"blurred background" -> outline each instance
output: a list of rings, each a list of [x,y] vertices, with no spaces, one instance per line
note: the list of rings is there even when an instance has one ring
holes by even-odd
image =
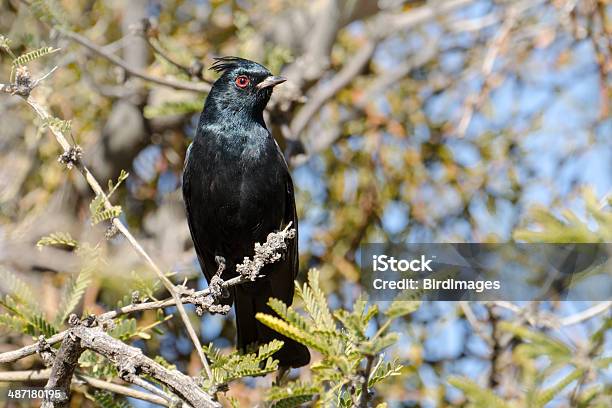
[[[45,45],[62,49],[29,65],[35,78],[57,65],[58,69],[33,95],[57,117],[72,121],[71,138],[83,148],[85,161],[99,181],[116,180],[122,169],[131,174],[112,200],[123,208],[122,218],[155,260],[177,283],[188,277],[190,286],[204,288],[187,226],[180,189],[183,161],[209,86],[217,74],[207,70],[216,56],[233,55],[256,60],[289,81],[276,89],[265,118],[292,167],[300,225],[299,247],[302,277],[311,266],[319,269],[332,307],[350,306],[359,293],[359,246],[367,242],[505,242],[514,240],[546,242],[611,242],[610,195],[612,188],[612,119],[611,115],[612,7],[607,0],[481,0],[407,1],[385,0],[162,1],[154,0],[112,1],[75,0],[37,1],[0,0],[0,31],[16,54]],[[80,308],[91,313],[106,311],[154,275],[121,236],[105,239],[105,224],[91,226],[88,207],[93,195],[77,171],[68,171],[56,161],[62,149],[21,99],[0,94],[0,263],[2,271],[16,275],[33,287],[43,312],[52,317],[60,302],[63,284],[81,267],[81,259],[65,248],[36,249],[37,240],[53,231],[66,231],[82,242],[98,245],[104,255]],[[529,381],[553,381],[567,374],[562,366],[553,376],[528,377],[514,355],[516,340],[495,328],[499,318],[540,327],[537,316],[567,317],[593,306],[587,302],[502,305],[435,302],[423,305],[416,314],[396,325],[403,338],[391,352],[408,366],[405,375],[393,379],[381,393],[391,406],[420,407],[465,406],[465,395],[447,383],[449,374],[464,375],[508,398],[523,394]],[[193,374],[199,364],[178,318],[162,323],[161,334],[135,344]],[[548,334],[576,348],[594,346],[592,336],[611,315],[608,311],[578,324],[545,329]],[[206,315],[201,321],[193,315],[203,342],[232,348],[235,334],[232,318]],[[245,406],[256,405],[269,378],[237,383],[230,392]],[[580,388],[598,387],[597,398],[610,397],[612,373],[606,370],[583,377]],[[0,351],[11,350],[32,338],[0,329]],[[579,406],[571,387],[554,399],[550,406]],[[0,52],[0,84],[9,82],[12,58]],[[593,353],[610,355],[612,343],[608,332]],[[33,357],[2,369],[25,369],[40,364]],[[145,323],[152,318],[144,313],[138,320]]]

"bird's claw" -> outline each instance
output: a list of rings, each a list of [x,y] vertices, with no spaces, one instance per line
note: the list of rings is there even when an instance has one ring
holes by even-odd
[[[221,269],[221,271],[225,269],[226,261],[224,257],[222,256],[217,255],[216,257],[215,255],[215,261],[217,265],[218,269],[217,272],[218,274]]]

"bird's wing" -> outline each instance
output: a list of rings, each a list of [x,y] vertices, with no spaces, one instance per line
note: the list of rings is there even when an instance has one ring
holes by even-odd
[[[298,273],[299,267],[298,240],[298,220],[295,203],[294,190],[292,179],[290,174],[288,172],[287,183],[287,187],[285,205],[285,216],[284,214],[285,225],[292,221],[292,228],[294,228],[296,232],[295,236],[288,244],[287,252],[288,260],[293,272],[293,278],[295,279]]]
[[[209,282],[214,274],[215,270],[211,262],[207,262],[202,251],[202,247],[198,242],[197,235],[194,223],[194,215],[193,210],[191,207],[191,168],[189,165],[190,154],[192,149],[193,144],[190,144],[185,157],[184,170],[182,183],[183,195],[189,229],[194,245],[194,246],[202,271]]]
[[[293,272],[293,278],[296,279],[299,269],[298,238],[298,220],[295,203],[294,188],[292,178],[289,172],[288,164],[280,147],[274,138],[270,134],[270,137],[274,142],[278,156],[279,156],[284,164],[287,174],[287,181],[285,203],[285,209],[283,219],[283,224],[280,228],[284,228],[290,221],[292,224],[292,228],[294,228],[296,232],[295,237],[288,243],[287,252],[288,260]]]

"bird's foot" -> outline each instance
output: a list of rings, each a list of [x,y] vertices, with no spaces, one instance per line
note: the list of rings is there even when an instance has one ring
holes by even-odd
[[[225,267],[225,260],[221,257],[215,257],[219,266],[218,272],[210,279],[207,295],[195,297],[191,300],[196,306],[196,313],[200,316],[206,311],[215,314],[227,314],[231,306],[222,304],[220,300],[229,296],[228,290],[223,286],[224,280],[220,277]]]
[[[222,256],[217,255],[216,257],[215,255],[215,261],[217,264],[217,270],[216,274],[219,275],[221,275],[225,269],[226,267],[226,261],[224,257]]]

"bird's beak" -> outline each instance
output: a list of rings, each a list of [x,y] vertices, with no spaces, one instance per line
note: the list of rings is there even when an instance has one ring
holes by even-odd
[[[286,81],[287,79],[282,77],[276,76],[268,76],[262,81],[258,84],[257,83],[256,88],[259,90],[266,88],[273,87]]]

